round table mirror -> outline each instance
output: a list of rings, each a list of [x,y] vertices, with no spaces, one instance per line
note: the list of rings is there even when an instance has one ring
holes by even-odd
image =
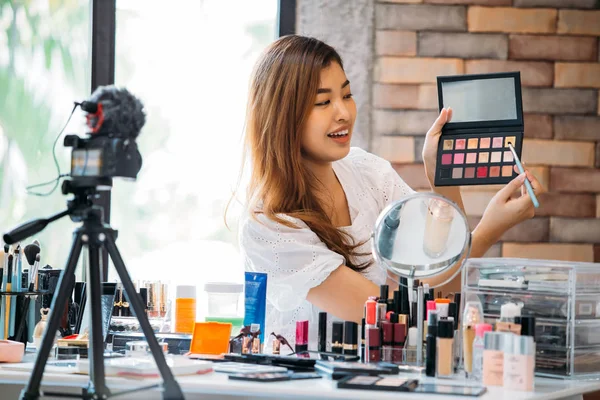
[[[425,279],[434,277],[452,269],[456,264],[461,264],[448,280],[430,287],[440,286],[452,280],[459,272],[470,251],[471,235],[466,216],[456,204],[445,197],[432,193],[416,193],[394,202],[384,209],[377,220],[372,237],[374,257],[376,261],[397,276],[413,279]]]

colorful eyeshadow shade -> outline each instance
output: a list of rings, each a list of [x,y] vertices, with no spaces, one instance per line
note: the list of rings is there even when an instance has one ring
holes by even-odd
[[[513,146],[516,146],[516,137],[514,136],[510,136],[505,138],[505,142],[504,147],[509,147],[508,144],[511,143],[512,143]]]
[[[463,168],[453,168],[452,177],[454,179],[461,179],[462,177]]]
[[[487,163],[489,159],[489,153],[487,152],[481,152],[483,153],[479,153],[479,163]]]
[[[466,145],[466,139],[457,139],[455,149],[457,150],[461,150],[465,149]]]
[[[443,150],[452,150],[453,148],[453,140],[444,140],[443,145]]]
[[[480,147],[481,149],[485,149],[490,148],[491,141],[492,140],[488,137],[484,138],[481,138],[480,143]]]
[[[478,147],[478,138],[470,138],[472,139],[468,139],[468,149],[477,149]]]
[[[477,153],[467,153],[466,158],[466,163],[469,164],[475,164],[477,161]]]
[[[492,146],[494,148],[502,148],[503,146],[503,138],[501,137],[496,137],[492,139],[494,140],[493,141]]]
[[[473,167],[467,167],[469,168],[465,168],[465,174],[464,178],[474,178],[475,174],[475,168]]]
[[[502,154],[501,152],[492,152],[491,155],[491,162],[493,163],[497,163],[501,162],[501,158]]]
[[[451,170],[449,169],[441,169],[440,173],[441,177],[441,178],[445,179],[449,179],[451,176]]]
[[[511,165],[506,165],[502,167],[502,176],[505,177],[509,177],[513,175],[513,166]]]
[[[513,155],[511,151],[505,151],[504,154],[504,162],[512,162],[514,160]]]
[[[464,153],[458,153],[454,154],[454,164],[463,164],[464,162]]]
[[[447,165],[452,164],[452,154],[443,154],[442,157],[442,163],[443,165]]]
[[[499,177],[500,175],[500,167],[498,166],[493,166],[491,167],[490,168],[490,177]]]
[[[487,176],[488,168],[486,167],[477,167],[477,178],[486,178]]]

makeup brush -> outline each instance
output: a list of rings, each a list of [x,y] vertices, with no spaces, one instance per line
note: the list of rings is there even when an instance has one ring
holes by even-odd
[[[36,259],[36,256],[40,253],[40,249],[39,245],[33,243],[26,246],[25,246],[24,250],[25,256],[30,267],[30,276],[31,274],[31,268],[34,264]]]
[[[23,306],[23,316],[20,321],[16,336],[15,335],[16,340],[21,341],[21,337],[25,326],[27,320],[28,326],[27,338],[28,342],[33,342],[33,337],[35,321],[35,302],[32,302],[32,296],[26,296]],[[30,292],[34,291],[34,285],[35,277],[37,274],[37,270],[39,266],[40,257],[39,252],[35,255],[34,263],[30,265],[30,270],[28,286],[28,291]]]
[[[539,202],[534,192],[530,182],[526,176],[524,183],[527,191],[530,197],[535,208],[539,208]],[[512,143],[508,142],[509,148],[512,153],[518,170],[520,174],[526,173],[520,161],[512,144]]]

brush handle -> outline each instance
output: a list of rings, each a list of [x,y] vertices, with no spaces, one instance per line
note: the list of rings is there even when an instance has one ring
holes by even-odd
[[[0,340],[4,340],[6,339],[5,332],[6,308],[6,297],[9,297],[7,296],[0,296]]]
[[[535,194],[531,184],[526,176],[524,183],[527,191],[530,197],[535,208],[539,208],[539,202]],[[511,143],[509,143],[509,147],[512,153],[518,170],[520,174],[524,174],[525,171]]]

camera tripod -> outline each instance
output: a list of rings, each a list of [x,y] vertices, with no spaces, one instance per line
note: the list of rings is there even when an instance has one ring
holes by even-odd
[[[81,185],[74,181],[64,181],[62,188],[64,194],[73,193],[75,197],[68,201],[68,209],[49,218],[35,220],[25,224],[4,235],[4,240],[8,245],[20,241],[42,230],[50,223],[67,215],[75,222],[83,222],[82,226],[76,229],[66,268],[62,273],[51,304],[51,311],[44,336],[36,358],[35,364],[27,385],[21,393],[21,400],[36,400],[43,395],[89,399],[105,399],[130,393],[163,387],[163,399],[184,399],[183,394],[168,365],[145,313],[141,297],[137,295],[135,288],[115,243],[117,232],[103,222],[103,209],[93,204],[93,199],[97,194],[96,185]],[[146,339],[163,381],[162,385],[158,384],[133,389],[112,394],[106,385],[104,363],[104,345],[101,302],[102,286],[100,255],[102,247],[106,249],[122,282],[127,297]],[[76,268],[83,246],[87,246],[89,250],[88,296],[91,315],[88,353],[89,361],[89,382],[87,388],[83,388],[81,396],[69,393],[41,392],[40,387],[45,366],[54,343],[55,335],[62,317],[61,312],[64,308],[71,293],[67,289],[72,286]],[[110,178],[105,184],[112,185]]]

